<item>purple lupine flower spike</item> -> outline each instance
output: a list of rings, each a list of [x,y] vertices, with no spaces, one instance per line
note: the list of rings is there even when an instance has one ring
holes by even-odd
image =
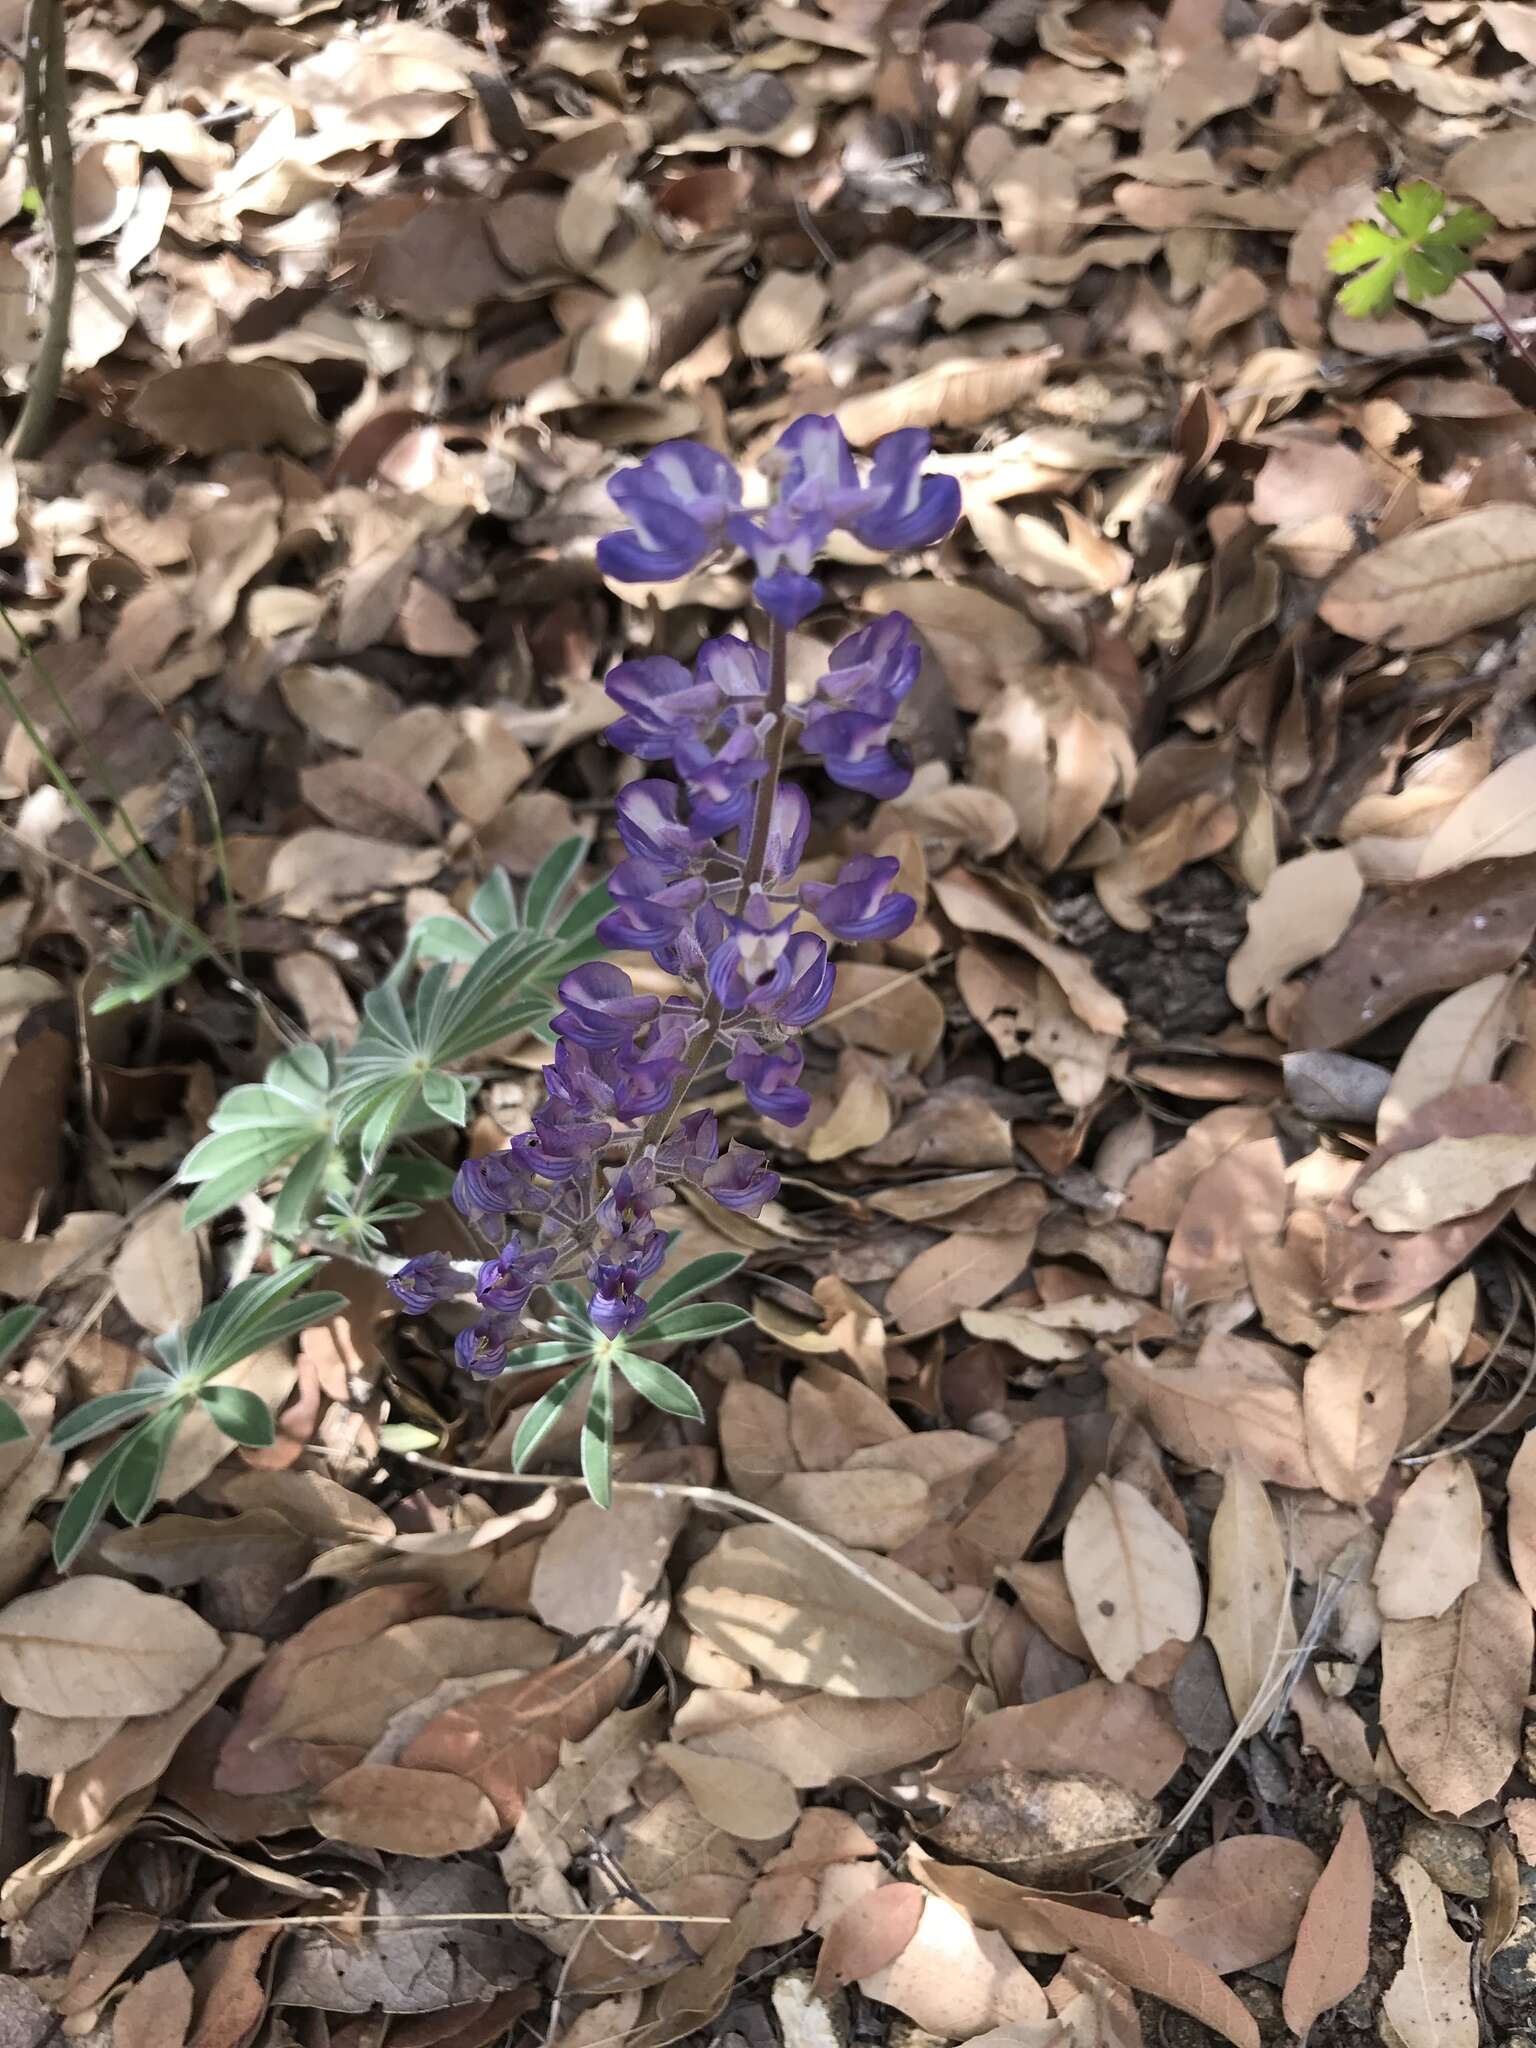
[[[960,509],[954,480],[922,474],[929,439],[916,429],[885,436],[867,458],[852,449],[834,416],[809,416],[788,427],[766,461],[767,502],[746,511],[736,470],[716,450],[667,442],[612,480],[609,492],[630,525],[598,543],[599,567],[617,582],[661,582],[687,575],[734,542],[751,559],[755,597],[771,623],[762,645],[732,633],[705,641],[691,667],[659,650],[619,663],[606,680],[618,714],[608,736],[628,755],[673,769],[629,783],[616,799],[617,829],[626,854],[610,875],[611,909],[597,926],[603,945],[647,953],[674,981],[666,1001],[642,991],[614,961],[596,960],[563,978],[543,1102],[504,1151],[464,1163],[453,1189],[459,1211],[491,1241],[473,1288],[483,1316],[454,1342],[462,1369],[488,1379],[506,1368],[509,1338],[539,1288],[584,1269],[593,1326],[612,1340],[638,1328],[647,1314],[644,1290],[666,1259],[667,1238],[655,1217],[682,1183],[750,1216],[777,1194],[780,1180],[757,1150],[722,1146],[714,1112],[683,1108],[692,1080],[717,1081],[721,1062],[760,1116],[793,1126],[810,1112],[800,1037],[830,1006],[836,977],[824,938],[796,922],[809,912],[833,938],[867,943],[895,937],[915,915],[891,856],[857,853],[828,881],[796,882],[813,824],[807,793],[779,778],[790,737],[838,783],[880,798],[900,793],[911,776],[895,728],[922,657],[907,620],[888,615],[845,635],[806,699],[790,703],[787,634],[823,602],[819,557],[835,531],[881,550],[923,548],[942,538]],[[457,1270],[440,1254],[406,1262],[392,1283],[401,1299],[420,1309],[462,1291]]]

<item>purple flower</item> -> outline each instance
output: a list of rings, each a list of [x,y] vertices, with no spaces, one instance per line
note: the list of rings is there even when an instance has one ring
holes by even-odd
[[[913,774],[909,763],[892,751],[890,720],[853,711],[841,711],[814,716],[808,723],[802,740],[807,753],[821,757],[832,781],[884,801],[899,795],[908,787]]]
[[[616,806],[617,828],[628,853],[654,861],[676,877],[687,869],[704,841],[679,815],[680,792],[675,784],[654,778],[629,783],[619,794]]]
[[[462,1283],[447,1255],[440,1252],[431,1252],[407,1260],[388,1280],[389,1289],[410,1313],[420,1314],[461,1291]]]
[[[792,968],[789,952],[795,916],[793,908],[780,918],[766,893],[756,889],[750,897],[744,915],[724,917],[725,935],[708,956],[708,986],[727,1014],[738,1011],[749,1003],[765,1004],[788,989]]]
[[[673,943],[706,897],[706,886],[701,877],[672,878],[672,870],[661,863],[638,855],[619,863],[609,875],[609,890],[616,907],[599,922],[595,934],[603,945],[619,950],[635,948],[656,953]]]
[[[962,508],[959,482],[948,476],[924,476],[921,468],[931,451],[931,437],[921,429],[908,427],[883,436],[875,445],[866,508],[848,525],[856,538],[868,547],[887,553],[923,548],[943,538],[955,524]]]
[[[661,1006],[657,997],[637,994],[627,973],[607,961],[595,961],[572,971],[558,984],[558,994],[566,1007],[551,1020],[553,1032],[591,1050],[601,1050],[631,1041],[637,1031],[656,1017]]]
[[[699,650],[695,666],[697,676],[714,687],[725,704],[733,705],[749,716],[754,716],[769,687],[769,665],[766,651],[739,636],[723,635],[704,642]]]
[[[588,1312],[592,1322],[605,1337],[614,1338],[633,1328],[646,1317],[648,1304],[638,1290],[644,1281],[631,1263],[598,1259],[589,1270],[593,1291]]]
[[[787,1031],[800,1031],[821,1016],[830,1002],[835,982],[835,972],[823,941],[810,932],[796,932],[791,939],[786,953],[789,979],[784,992],[768,1001],[752,1005]]]
[[[912,923],[916,907],[912,898],[889,888],[899,872],[899,861],[888,856],[859,855],[844,864],[833,884],[806,882],[800,889],[801,902],[833,936],[849,941],[882,940],[896,936]]]
[[[497,1257],[482,1264],[477,1275],[476,1298],[482,1308],[514,1320],[522,1316],[535,1287],[543,1281],[556,1260],[553,1247],[529,1252],[515,1239]]]
[[[828,530],[847,525],[867,509],[869,493],[860,483],[853,455],[838,421],[831,415],[807,415],[794,422],[778,439],[771,462],[779,469],[779,501],[798,514],[817,514],[825,520]]]
[[[674,580],[691,572],[722,545],[726,522],[741,498],[740,480],[731,464],[718,453],[695,442],[676,441],[659,444],[638,466],[621,471],[608,482],[609,495],[630,521],[633,530],[609,535],[598,542],[597,559],[601,572],[619,582],[657,582]]]
[[[513,1214],[524,1206],[530,1192],[526,1176],[510,1152],[506,1150],[467,1160],[459,1168],[452,1192],[453,1204],[468,1221],[479,1222],[489,1217]]]
[[[799,866],[810,830],[811,810],[809,800],[797,783],[783,783],[775,794],[765,850],[764,882],[779,882],[787,879]]]
[[[720,1205],[740,1213],[757,1214],[764,1204],[776,1196],[780,1186],[780,1177],[767,1167],[763,1153],[734,1143],[723,1156],[705,1167],[697,1177],[700,1186]]]
[[[904,614],[893,613],[840,639],[829,656],[827,668],[817,683],[817,707],[826,710],[854,709],[868,716],[892,718],[919,675],[922,657],[909,620]]]
[[[799,1047],[791,1045],[773,1049],[766,1048],[750,1035],[741,1036],[726,1071],[728,1077],[741,1082],[749,1102],[758,1113],[784,1124],[799,1124],[809,1112],[812,1102],[807,1092],[795,1085],[803,1068],[804,1056]]]
[[[832,524],[814,511],[799,515],[783,502],[770,507],[760,520],[738,513],[728,521],[728,535],[749,555],[757,572],[752,594],[763,610],[780,625],[791,630],[813,611],[823,595],[822,584],[808,573],[830,533]]]
[[[628,661],[612,669],[604,679],[604,688],[626,714],[608,727],[607,738],[613,746],[645,760],[668,759],[680,737],[702,737],[719,716],[720,693],[709,681],[695,679],[686,667],[669,657],[659,656]]]
[[[506,1329],[496,1318],[489,1318],[460,1331],[454,1342],[455,1363],[463,1370],[475,1377],[486,1379],[494,1378],[506,1369],[507,1361]]]
[[[608,1142],[612,1131],[607,1121],[584,1116],[558,1100],[535,1113],[532,1130],[513,1139],[509,1151],[521,1167],[549,1182],[560,1183],[576,1177]]]
[[[675,763],[687,786],[690,800],[692,831],[713,837],[739,826],[752,814],[754,787],[767,769],[755,730],[744,725],[732,732],[722,747],[713,754],[704,743],[688,739],[679,740],[675,749]]]

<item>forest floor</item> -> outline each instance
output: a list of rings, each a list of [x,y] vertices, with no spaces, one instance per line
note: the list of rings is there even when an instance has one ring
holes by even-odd
[[[591,2048],[991,2040],[1000,2048],[1536,2043],[1536,1188],[1536,642],[1536,369],[1536,10],[1512,0],[1259,8],[1244,0],[439,0],[394,8],[323,0],[79,0],[66,40],[79,267],[61,397],[40,456],[1,462],[0,1301],[44,1310],[3,1374],[25,1434],[0,1445],[0,1686],[11,1734],[0,1798],[2,2048]],[[913,785],[882,804],[817,783],[811,859],[894,852],[920,915],[901,939],[842,950],[833,1007],[809,1036],[807,1125],[765,1129],[736,1091],[710,1100],[784,1175],[761,1220],[678,1207],[682,1254],[743,1254],[723,1291],[752,1321],[681,1356],[706,1420],[621,1411],[613,1509],[583,1499],[569,1429],[512,1480],[511,1437],[547,1376],[473,1383],[451,1367],[448,1325],[402,1315],[374,1262],[326,1256],[342,1309],[234,1374],[276,1419],[264,1449],[188,1422],[138,1526],[109,1514],[63,1571],[51,1559],[62,1506],[93,1458],[47,1437],[272,1254],[262,1201],[189,1229],[179,1167],[223,1097],[304,1038],[345,1047],[413,925],[582,836],[593,881],[615,858],[607,669],[741,628],[747,581],[727,563],[635,607],[596,568],[612,473],[666,438],[701,438],[749,464],[802,413],[834,412],[854,446],[925,427],[965,509],[947,542],[887,566],[849,547],[805,643],[900,608],[925,649],[903,728]],[[1326,252],[1383,188],[1422,179],[1491,216],[1472,271],[1430,301],[1350,317]],[[49,307],[50,240],[20,135],[25,10],[0,0],[0,359],[19,402]],[[134,910],[171,905],[208,950],[150,999],[96,1012]],[[525,1037],[483,1064],[461,1157],[525,1128],[544,1050]],[[392,1233],[394,1254],[458,1243],[442,1200]]]

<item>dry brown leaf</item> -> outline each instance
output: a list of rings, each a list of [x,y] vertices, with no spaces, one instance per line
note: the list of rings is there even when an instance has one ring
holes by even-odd
[[[216,1669],[225,1653],[220,1635],[181,1602],[112,1579],[86,1574],[21,1597],[0,1610],[0,1697],[13,1705],[68,1717],[85,1702],[98,1712],[131,1716],[164,1713],[176,1707]]]
[[[1499,503],[1480,506],[1398,537],[1358,559],[1328,586],[1318,606],[1320,618],[1348,637],[1401,649],[1437,646],[1467,630],[1502,619],[1536,600],[1536,505]]]
[[[441,821],[437,807],[414,780],[395,769],[372,759],[340,758],[303,769],[300,776],[300,792],[313,811],[343,832],[397,844],[431,843],[441,835]]]
[[[772,270],[764,276],[738,318],[737,339],[745,355],[774,361],[802,350],[812,341],[827,308],[828,292],[815,273]]]
[[[330,431],[320,419],[313,391],[296,370],[280,362],[214,360],[171,368],[152,377],[139,388],[128,410],[134,425],[167,447],[206,455],[279,446],[300,457],[314,455],[329,445]]]
[[[1295,972],[1332,949],[1344,934],[1360,902],[1364,885],[1358,868],[1347,850],[1308,853],[1276,867],[1258,897],[1248,907],[1248,932],[1228,963],[1227,988],[1235,1007],[1245,1012]]]
[[[1335,1500],[1364,1504],[1379,1490],[1399,1445],[1407,1413],[1407,1341],[1398,1316],[1385,1312],[1345,1318],[1335,1327],[1308,1364],[1303,1381],[1303,1402],[1308,1450],[1319,1485]]]
[[[755,1842],[772,1840],[793,1830],[800,1816],[800,1803],[788,1779],[768,1766],[717,1757],[670,1742],[658,1743],[654,1756],[676,1774],[704,1818],[733,1836]]]
[[[920,1253],[898,1274],[886,1293],[887,1309],[905,1335],[917,1336],[942,1328],[966,1310],[980,1307],[1018,1279],[1028,1265],[1035,1241],[1032,1232],[1003,1238],[958,1229]]]
[[[869,1777],[904,1767],[953,1748],[963,1730],[966,1693],[958,1684],[941,1684],[911,1698],[843,1699],[816,1694],[783,1701],[762,1692],[694,1693],[675,1718],[675,1733],[701,1752],[768,1764],[800,1789],[816,1789],[844,1776]]]
[[[158,1966],[133,1983],[113,2011],[112,2048],[183,2048],[193,2015],[193,1984],[180,1963],[174,1959]]]
[[[996,1933],[978,1932],[957,1908],[938,1896],[924,1897],[916,1932],[894,1960],[862,1974],[858,1982],[865,1996],[904,2012],[924,2032],[944,2039],[966,2040],[987,2029],[1012,2023],[1044,2020],[1050,2010],[1043,1990]]]
[[[915,1937],[929,1895],[918,1885],[895,1883],[878,1887],[852,1902],[826,1929],[817,1963],[815,1985],[821,1991],[839,1988],[894,1961]]]
[[[1154,1798],[1181,1766],[1186,1748],[1161,1698],[1142,1686],[1094,1679],[1039,1701],[982,1714],[970,1724],[961,1743],[929,1774],[938,1785],[955,1789],[1006,1764],[1028,1772],[1095,1773],[1115,1781],[1142,1798]]]
[[[1162,1305],[1181,1315],[1210,1302],[1226,1301],[1245,1285],[1248,1254],[1255,1244],[1277,1243],[1283,1230],[1287,1201],[1285,1162],[1277,1139],[1267,1134],[1230,1147],[1195,1178],[1171,1239],[1162,1277]]]
[[[1370,1841],[1358,1804],[1347,1805],[1338,1839],[1309,1896],[1297,1933],[1283,1992],[1284,2018],[1294,2034],[1304,2039],[1315,2019],[1347,1997],[1362,1982],[1370,1967],[1370,1937],[1375,1874]]]
[[[1523,1704],[1529,1688],[1536,1629],[1530,1605],[1506,1576],[1491,1545],[1485,1544],[1480,1578],[1438,1618],[1384,1623],[1382,1638],[1381,1722],[1395,1762],[1430,1809],[1456,1816],[1498,1795],[1518,1758]]]
[[[1528,1429],[1522,1437],[1507,1475],[1507,1540],[1511,1564],[1515,1578],[1532,1607],[1536,1609],[1536,1429]]]
[[[204,1303],[198,1238],[184,1229],[185,1203],[165,1202],[153,1209],[131,1230],[112,1266],[112,1278],[120,1303],[141,1329],[154,1334],[166,1333],[193,1319]]]
[[[1351,1202],[1379,1231],[1423,1233],[1476,1214],[1507,1193],[1527,1183],[1536,1167],[1536,1135],[1489,1132],[1467,1137],[1440,1137],[1391,1157],[1363,1173],[1352,1189]]]
[[[879,1551],[896,1551],[922,1531],[933,1517],[933,1505],[928,1482],[914,1471],[889,1469],[859,1470],[788,1473],[765,1494],[763,1503],[793,1521],[843,1544]]]
[[[623,1494],[606,1511],[587,1499],[575,1503],[540,1547],[528,1596],[536,1615],[552,1629],[574,1637],[629,1620],[650,1596],[689,1512],[688,1501],[665,1495]]]
[[[1442,1892],[1414,1857],[1401,1855],[1391,1870],[1408,1910],[1410,1926],[1402,1967],[1383,1994],[1383,2012],[1404,2048],[1476,2048],[1481,2032],[1470,1989],[1471,1946],[1459,1938],[1450,1925]]]
[[[1211,1525],[1209,1544],[1209,1591],[1204,1631],[1216,1652],[1233,1717],[1241,1723],[1279,1673],[1297,1643],[1290,1610],[1291,1573],[1285,1543],[1266,1488],[1240,1459],[1234,1459],[1226,1475],[1221,1501]]]
[[[1050,368],[1047,352],[988,360],[956,357],[846,400],[837,405],[835,417],[854,447],[865,448],[886,434],[906,428],[969,427],[994,417],[1040,386]]]
[[[1075,1014],[1092,1031],[1115,1038],[1124,1033],[1128,1016],[1123,1002],[1102,985],[1083,956],[1060,942],[1040,937],[977,878],[958,870],[934,880],[933,891],[946,915],[963,931],[979,933],[1017,944],[1054,977]]]
[[[1245,1338],[1217,1334],[1207,1338],[1192,1362],[1148,1362],[1135,1352],[1108,1357],[1103,1368],[1115,1389],[1174,1455],[1209,1470],[1223,1471],[1233,1455],[1239,1456],[1263,1482],[1305,1489],[1317,1484],[1307,1449],[1300,1388],[1272,1349]]]
[[[369,903],[386,900],[391,891],[417,886],[434,879],[446,858],[442,847],[409,848],[349,833],[318,829],[301,831],[283,842],[273,857],[267,873],[267,892],[286,916],[332,922]]]
[[[1396,1503],[1374,1568],[1373,1581],[1383,1619],[1403,1621],[1438,1618],[1478,1579],[1483,1542],[1483,1517],[1476,1474],[1466,1458],[1440,1458],[1423,1468]],[[1521,1564],[1512,1532],[1510,1550],[1518,1579]],[[1512,1466],[1509,1482],[1512,1520],[1514,1515],[1515,1472]]]
[[[1125,1679],[1140,1659],[1170,1641],[1189,1642],[1200,1630],[1202,1599],[1198,1573],[1187,1543],[1136,1488],[1121,1480],[1100,1478],[1084,1492],[1065,1528],[1062,1559],[1078,1623],[1100,1667],[1113,1682]]]
[[[1021,1881],[1051,1884],[1086,1875],[1133,1849],[1158,1829],[1159,1809],[1154,1801],[1140,1797],[1101,1773],[1024,1770],[1005,1762],[964,1787],[942,1820],[925,1830],[947,1855],[984,1862],[990,1868],[1003,1868]]]
[[[959,1660],[962,1640],[954,1607],[911,1571],[875,1553],[852,1553],[861,1578],[785,1530],[770,1527],[729,1530],[688,1576],[677,1603],[688,1623],[723,1651],[782,1683],[808,1685],[845,1698],[910,1699],[949,1675]],[[910,1605],[933,1618],[928,1624],[907,1610]],[[906,1606],[885,1596],[882,1587],[895,1592]]]
[[[1436,1005],[1422,1021],[1399,1060],[1389,1086],[1377,1110],[1376,1134],[1383,1142],[1403,1126],[1417,1109],[1446,1091],[1491,1081],[1508,1031],[1509,999],[1514,985],[1506,975],[1483,976]]]
[[[1448,159],[1440,172],[1448,191],[1477,201],[1505,227],[1536,227],[1536,137],[1520,124],[1467,143]],[[1505,15],[1525,13],[1525,9],[1507,6],[1501,10]]]
[[[330,1838],[357,1846],[413,1857],[442,1857],[483,1846],[501,1832],[503,1825],[492,1802],[476,1786],[445,1772],[388,1765],[360,1764],[331,1780],[308,1814],[313,1825]]]
[[[1174,1871],[1152,1905],[1152,1925],[1189,1953],[1224,1975],[1270,1961],[1292,1946],[1322,1866],[1316,1855],[1301,1842],[1273,1834],[1232,1837],[1189,1858]]]

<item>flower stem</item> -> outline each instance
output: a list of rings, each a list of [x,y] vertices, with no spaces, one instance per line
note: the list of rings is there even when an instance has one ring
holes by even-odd
[[[1532,371],[1536,373],[1536,356],[1494,299],[1467,275],[1460,280],[1486,310],[1501,332],[1506,342]]]
[[[769,620],[769,685],[765,713],[772,723],[768,739],[765,771],[758,784],[745,859],[733,914],[743,916],[754,888],[762,881],[775,802],[787,749],[788,631],[778,620]],[[650,1116],[630,1154],[630,1163],[661,1142],[671,1129],[689,1091],[717,1041],[725,1009],[719,998],[711,994],[702,1013],[702,1024],[667,1104]]]

